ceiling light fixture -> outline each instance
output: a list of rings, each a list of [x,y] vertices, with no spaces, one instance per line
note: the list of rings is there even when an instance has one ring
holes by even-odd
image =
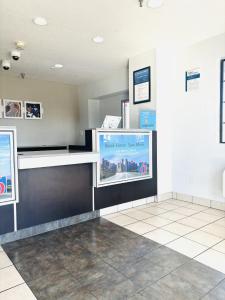
[[[44,17],[35,17],[34,19],[33,17],[33,22],[34,24],[39,26],[43,26],[47,25],[48,22],[47,21]]]
[[[93,38],[93,42],[94,42],[98,44],[103,43],[104,42],[104,38],[101,36],[97,36]]]
[[[165,0],[148,0],[147,3],[147,7],[155,9],[153,8],[159,8],[163,5],[164,1]]]
[[[63,65],[61,64],[56,64],[51,67],[53,69],[59,69],[63,68]]]

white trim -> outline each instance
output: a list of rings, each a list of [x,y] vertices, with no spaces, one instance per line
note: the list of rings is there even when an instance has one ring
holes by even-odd
[[[95,152],[81,152],[71,153],[67,152],[58,154],[41,154],[40,152],[36,152],[36,154],[34,154],[26,155],[26,154],[18,156],[18,168],[21,169],[30,169],[37,168],[50,167],[68,165],[78,164],[89,163],[94,163],[98,161],[99,159],[99,154]]]

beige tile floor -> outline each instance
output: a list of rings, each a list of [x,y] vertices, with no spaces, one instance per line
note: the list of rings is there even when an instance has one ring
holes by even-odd
[[[35,300],[36,298],[32,293],[29,288],[25,283],[24,281],[2,248],[0,246],[0,300]]]
[[[225,211],[218,210],[182,201],[171,199],[163,202],[147,204],[112,214],[103,217],[136,233],[144,236],[196,260],[221,272],[225,273]]]

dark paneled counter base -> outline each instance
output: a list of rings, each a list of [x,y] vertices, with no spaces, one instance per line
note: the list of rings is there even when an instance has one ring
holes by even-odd
[[[18,229],[21,229],[57,220],[92,211],[92,164],[80,164],[76,165],[72,165],[55,167],[19,170],[20,202],[17,207],[18,223]]]
[[[14,216],[13,205],[7,205],[3,206],[0,206],[0,235],[3,234],[11,232],[14,230]]]
[[[152,142],[153,164],[153,178],[151,179],[135,181],[126,183],[108,186],[99,188],[95,188],[95,209],[99,209],[104,208],[111,206],[128,202],[157,195],[157,132],[153,131]]]

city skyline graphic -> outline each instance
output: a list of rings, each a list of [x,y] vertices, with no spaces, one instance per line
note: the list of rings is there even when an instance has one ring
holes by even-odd
[[[149,135],[136,134],[128,135],[102,134],[104,135],[100,135],[100,160],[101,164],[100,179],[102,182],[111,181],[125,180],[137,177],[150,176],[150,167],[151,163],[149,160]]]

